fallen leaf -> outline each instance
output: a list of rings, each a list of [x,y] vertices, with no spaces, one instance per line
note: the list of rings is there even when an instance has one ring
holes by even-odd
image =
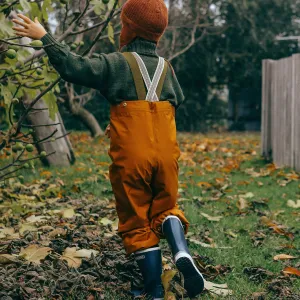
[[[300,208],[300,200],[297,200],[297,202],[292,200],[288,200],[287,202],[287,206],[291,207],[292,208]]]
[[[203,216],[210,221],[218,222],[224,217],[222,216],[211,216],[205,213],[201,213],[202,217]]]
[[[74,257],[79,258],[89,258],[93,255],[92,254],[95,256],[99,253],[99,251],[88,249],[83,249],[79,250],[74,253]]]
[[[61,228],[57,228],[55,229],[48,234],[50,238],[53,238],[57,236],[64,236],[68,233],[67,232],[65,229]]]
[[[6,228],[0,228],[0,239],[4,239],[8,240],[19,239],[20,237],[19,238],[19,233],[15,233],[15,232],[14,228],[4,227]]]
[[[292,267],[286,267],[283,271],[284,274],[289,275],[295,275],[300,277],[300,270],[296,268]]]
[[[265,292],[254,292],[252,295],[252,299],[255,300],[262,300],[266,298],[264,297],[268,294]]]
[[[206,182],[198,182],[197,185],[201,187],[204,187],[209,188],[213,186],[209,183],[207,182]]]
[[[66,248],[63,254],[60,258],[62,260],[68,261],[67,262],[68,266],[71,267],[76,268],[80,267],[80,266],[82,262],[81,258],[76,257],[73,255],[75,255],[77,250],[76,247],[71,247],[73,248]]]
[[[225,296],[232,295],[233,293],[233,291],[228,289],[228,288],[227,284],[217,284],[207,281],[205,281],[205,289],[214,294],[221,296]]]
[[[254,196],[255,195],[251,192],[249,192],[244,195],[242,196],[245,198],[253,198]]]
[[[189,239],[189,241],[193,243],[201,246],[205,248],[209,248],[224,249],[230,249],[233,247],[222,247],[222,246],[220,247],[218,246],[214,243],[210,244],[204,243],[195,239]]]
[[[239,198],[238,203],[238,205],[237,205],[240,211],[242,211],[248,208],[248,204],[247,200],[243,198]]]
[[[17,261],[15,256],[8,254],[0,254],[0,265],[10,264],[15,262]]]
[[[168,270],[164,272],[162,276],[162,281],[164,288],[166,294],[169,291],[170,287],[170,283],[174,276],[176,275],[177,271],[175,270]]]
[[[276,261],[281,260],[294,259],[297,257],[285,254],[280,254],[273,257],[275,258],[272,258]]]
[[[73,218],[75,216],[75,212],[73,208],[71,208],[64,210],[62,213],[62,217],[65,218]]]
[[[22,234],[26,231],[34,232],[38,230],[37,227],[29,223],[23,223],[20,228],[19,230],[20,234]]]
[[[176,300],[176,297],[174,293],[170,291],[168,291],[165,295],[164,299],[167,300]]]
[[[45,216],[39,216],[31,215],[30,217],[26,218],[26,221],[30,223],[37,223],[44,222],[51,217]]]
[[[113,224],[113,221],[109,220],[107,217],[105,217],[101,219],[100,222],[102,224],[106,226],[106,225]]]
[[[45,259],[48,254],[52,251],[52,249],[48,247],[40,247],[34,243],[26,248],[22,248],[20,253],[19,256],[23,257],[28,261],[36,264],[40,264],[41,262],[41,260]]]

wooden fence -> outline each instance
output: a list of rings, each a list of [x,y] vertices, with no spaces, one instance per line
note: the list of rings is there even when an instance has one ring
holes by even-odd
[[[261,136],[262,142],[262,155],[269,159],[272,158],[274,163],[280,167],[291,167],[300,172],[300,54],[296,54],[292,56],[275,61],[275,60],[263,60],[262,118],[262,132]]]

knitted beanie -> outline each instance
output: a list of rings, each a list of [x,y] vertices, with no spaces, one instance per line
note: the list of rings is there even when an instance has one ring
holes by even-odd
[[[151,41],[158,42],[165,30],[168,24],[168,11],[166,6],[163,0],[128,0],[123,7],[121,15],[122,29],[120,37],[120,44],[121,48],[126,45],[130,43],[134,38],[139,37],[146,39]]]

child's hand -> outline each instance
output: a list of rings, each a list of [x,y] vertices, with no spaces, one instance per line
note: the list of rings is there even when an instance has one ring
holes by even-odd
[[[109,139],[110,137],[110,124],[106,127],[105,134]]]
[[[14,19],[13,20],[14,23],[23,26],[21,27],[13,27],[14,32],[15,30],[16,35],[24,37],[28,37],[32,39],[38,40],[40,39],[47,33],[45,29],[39,22],[37,18],[37,16],[33,22],[30,18],[29,18],[21,14],[18,14],[18,17],[22,19],[24,22]]]

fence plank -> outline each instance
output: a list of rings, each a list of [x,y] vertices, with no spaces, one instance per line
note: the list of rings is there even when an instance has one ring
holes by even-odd
[[[262,155],[269,159],[271,158],[272,147],[271,136],[271,112],[272,114],[271,105],[271,99],[272,95],[271,91],[272,83],[272,68],[273,60],[263,60],[263,73],[262,77],[263,81],[262,98],[262,128],[261,139],[262,147],[261,151]]]
[[[263,60],[263,71],[262,82],[263,86],[262,93],[262,133],[261,140],[262,150],[262,155],[269,159],[272,155],[273,161],[277,166],[282,167],[286,166],[295,168],[298,171],[300,171],[300,85],[300,54],[296,54],[291,57],[281,59],[276,61],[268,60]]]

